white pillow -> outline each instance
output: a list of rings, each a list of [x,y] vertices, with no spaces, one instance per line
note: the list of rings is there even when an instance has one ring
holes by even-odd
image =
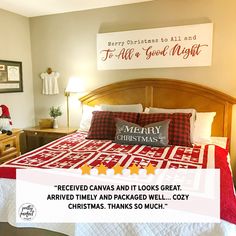
[[[100,107],[101,111],[105,111],[120,112],[135,112],[139,113],[143,112],[143,109],[142,104],[136,104],[120,105],[114,105],[104,104],[100,104]]]
[[[170,114],[177,113],[190,113],[193,115],[190,118],[190,140],[192,144],[193,142],[194,125],[194,124],[196,117],[196,110],[192,108],[184,109],[170,109],[162,108],[158,108],[148,107],[150,108],[145,108],[144,112],[147,113],[172,113]]]
[[[90,106],[86,105],[83,105],[82,118],[81,116],[80,126],[80,130],[83,131],[88,131],[91,125],[92,116],[92,112],[95,111],[99,111],[100,109],[100,107],[96,105],[95,107]]]
[[[122,105],[116,105],[100,104],[102,105],[97,105],[94,107],[86,105],[83,105],[83,110],[80,125],[80,130],[83,131],[88,131],[91,125],[92,116],[92,112],[95,111],[104,111],[123,112],[134,112],[141,113],[143,110],[142,104],[138,104]]]
[[[196,120],[194,124],[193,142],[196,143],[209,143],[211,140],[211,130],[213,121],[216,114],[216,112],[197,112],[196,115]]]

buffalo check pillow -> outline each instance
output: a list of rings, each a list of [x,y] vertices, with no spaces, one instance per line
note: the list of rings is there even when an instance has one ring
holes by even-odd
[[[138,125],[143,126],[153,123],[158,122],[169,119],[171,120],[169,126],[169,144],[171,145],[186,146],[192,146],[190,138],[190,118],[192,114],[190,113],[175,113],[171,114],[167,113],[153,113],[151,114],[141,113],[139,117]]]
[[[119,118],[126,121],[134,123],[137,123],[139,113],[129,112],[120,112],[100,111],[94,111],[93,114],[90,128],[88,132],[87,139],[89,139],[114,140],[116,132],[115,119],[115,118]]]
[[[129,122],[116,118],[116,131],[115,142],[120,144],[135,145],[139,144],[140,145],[156,146],[157,147],[167,146],[169,141],[168,138],[168,129],[170,121],[171,120],[166,120],[146,125],[146,126],[142,127],[136,124]]]

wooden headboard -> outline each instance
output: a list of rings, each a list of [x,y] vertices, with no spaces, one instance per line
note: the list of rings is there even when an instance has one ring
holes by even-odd
[[[130,104],[141,103],[145,107],[153,106],[151,107],[174,108],[194,108],[198,111],[204,112],[215,111],[216,113],[212,128],[212,136],[225,136],[230,138],[231,130],[232,105],[236,103],[236,99],[221,92],[199,85],[192,83],[177,80],[165,79],[135,79],[133,80],[128,80],[112,84],[96,89],[80,99],[81,103],[93,106],[97,104]]]

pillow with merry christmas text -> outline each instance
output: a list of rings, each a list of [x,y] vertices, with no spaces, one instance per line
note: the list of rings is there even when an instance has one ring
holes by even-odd
[[[115,142],[120,144],[135,145],[143,145],[154,146],[158,147],[167,146],[169,142],[168,137],[168,131],[170,120],[166,120],[146,125],[146,126],[142,127],[136,124],[117,118],[116,119],[116,129]]]

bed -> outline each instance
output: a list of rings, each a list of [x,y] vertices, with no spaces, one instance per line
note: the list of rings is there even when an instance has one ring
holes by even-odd
[[[22,227],[23,226],[48,229],[70,235],[96,235],[99,233],[105,235],[189,235],[190,232],[194,231],[196,235],[233,235],[236,231],[236,201],[234,192],[231,168],[229,162],[234,164],[236,160],[230,160],[228,152],[229,148],[229,142],[231,135],[231,127],[232,105],[236,103],[236,99],[218,91],[195,84],[177,80],[152,78],[154,79],[141,79],[129,80],[108,85],[95,90],[80,99],[84,105],[95,106],[101,104],[114,104],[118,105],[131,104],[142,104],[143,107],[154,107],[182,109],[193,108],[200,112],[216,112],[212,125],[211,135],[219,138],[211,139],[210,143],[201,144],[197,144],[193,147],[172,146],[168,148],[169,157],[157,158],[147,157],[147,153],[161,156],[167,149],[159,148],[153,152],[153,147],[143,146],[141,149],[134,145],[120,145],[109,140],[103,140],[85,139],[87,132],[80,132],[62,138],[29,153],[23,155],[0,166],[0,191],[1,195],[0,208],[0,220],[11,223],[13,225]],[[162,164],[171,168],[220,168],[222,173],[221,178],[221,206],[223,206],[221,213],[221,224],[205,223],[198,223],[186,224],[182,223],[164,224],[158,223],[144,224],[41,224],[17,225],[14,220],[14,206],[15,172],[16,168],[27,168],[30,166],[36,168],[79,168],[86,164],[94,168],[102,164],[110,168],[114,167],[118,163],[126,169],[134,163],[139,167],[144,168],[150,163],[155,166],[163,168]],[[75,162],[73,155],[68,158],[68,153],[64,146],[69,146],[70,153],[80,152],[80,159]],[[214,162],[208,161],[212,158],[206,155],[200,156],[204,153],[208,153],[208,149],[213,146],[215,155]],[[186,152],[190,153],[188,157],[188,161],[183,162],[182,157],[185,156]],[[171,161],[169,158],[175,156],[177,152],[179,158]],[[193,153],[198,153],[198,156],[193,156]],[[57,157],[62,161],[56,162]],[[127,154],[129,158],[123,156]]]

